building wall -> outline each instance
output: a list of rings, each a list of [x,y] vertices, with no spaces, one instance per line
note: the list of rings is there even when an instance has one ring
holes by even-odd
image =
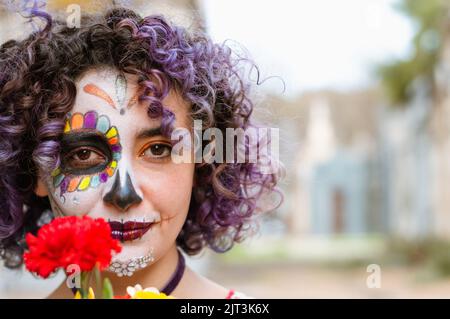
[[[341,233],[354,234],[359,234],[367,232],[369,228],[368,223],[368,163],[365,158],[356,156],[350,153],[340,151],[332,160],[317,167],[312,180],[311,189],[313,221],[313,233],[320,234],[337,234]]]

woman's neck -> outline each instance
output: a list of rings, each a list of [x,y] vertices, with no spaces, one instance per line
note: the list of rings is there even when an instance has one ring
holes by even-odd
[[[115,274],[110,272],[102,272],[102,278],[109,278],[114,289],[114,295],[118,295],[122,296],[127,294],[126,289],[129,286],[133,286],[140,284],[143,288],[154,287],[161,290],[171,278],[177,267],[178,261],[178,251],[176,245],[174,245],[167,251],[168,252],[156,261],[140,271],[135,272],[132,276],[128,277],[127,276],[119,277]]]

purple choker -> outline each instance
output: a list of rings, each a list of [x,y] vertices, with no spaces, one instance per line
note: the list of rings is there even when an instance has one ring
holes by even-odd
[[[177,248],[178,256],[178,261],[176,269],[172,276],[165,286],[161,290],[161,292],[167,295],[170,295],[175,289],[177,287],[183,276],[185,268],[185,261],[184,257]]]

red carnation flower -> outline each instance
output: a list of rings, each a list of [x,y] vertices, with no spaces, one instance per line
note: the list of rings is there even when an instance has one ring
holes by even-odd
[[[72,216],[58,218],[40,228],[36,236],[27,233],[26,240],[28,245],[29,251],[24,254],[24,259],[26,267],[29,271],[36,273],[41,277],[46,278],[53,272],[59,268],[67,269],[67,266],[75,264],[79,266],[81,271],[91,271],[98,263],[100,270],[108,267],[111,260],[113,251],[120,252],[121,248],[118,241],[111,237],[111,230],[109,224],[102,219],[93,219],[87,216],[79,217]]]

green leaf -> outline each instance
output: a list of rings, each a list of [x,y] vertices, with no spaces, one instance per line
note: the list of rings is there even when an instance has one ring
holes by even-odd
[[[103,288],[102,295],[104,299],[113,299],[114,297],[113,288],[111,283],[109,279],[108,278],[104,278],[103,284]]]

